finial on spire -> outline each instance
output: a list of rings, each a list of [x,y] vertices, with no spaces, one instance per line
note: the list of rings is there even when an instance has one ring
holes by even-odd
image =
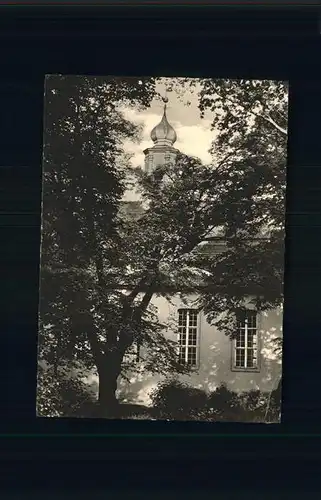
[[[163,115],[161,122],[153,129],[151,133],[151,137],[155,145],[162,145],[173,146],[177,139],[176,133],[172,126],[169,123],[167,119],[166,112],[167,104],[169,99],[166,94],[165,96],[160,96],[164,104],[164,108]]]
[[[162,97],[162,100],[164,104],[164,113],[166,113],[167,105],[167,104],[169,100],[166,94],[164,94],[166,95]],[[167,88],[165,92],[167,93]]]

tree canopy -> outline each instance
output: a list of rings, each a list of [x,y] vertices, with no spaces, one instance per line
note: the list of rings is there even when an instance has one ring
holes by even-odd
[[[224,222],[227,247],[227,251],[208,263],[211,274],[207,280],[208,286],[202,298],[202,304],[209,314],[208,318],[231,335],[235,330],[235,311],[242,306],[247,296],[253,297],[255,306],[261,310],[281,305],[283,298],[284,249],[287,136],[288,94],[287,84],[283,82],[244,80],[216,80],[202,79],[198,96],[200,112],[203,116],[206,111],[212,118],[212,129],[217,131],[211,148],[216,177],[216,192],[224,212]],[[224,317],[219,316],[225,311]]]
[[[199,95],[199,106],[202,113],[206,108],[214,112],[212,127],[219,131],[212,146],[212,150],[217,167],[221,171],[219,189],[222,197],[221,202],[226,204],[226,223],[228,252],[216,261],[212,269],[216,284],[221,287],[222,293],[218,292],[217,285],[212,287],[213,292],[205,297],[205,307],[210,313],[211,318],[224,310],[234,313],[246,296],[252,296],[256,307],[262,310],[281,305],[283,300],[286,170],[287,144],[288,88],[284,82],[243,80],[205,80]],[[230,321],[236,315],[231,314],[217,325],[221,327],[226,325],[230,333],[235,327],[235,323]]]
[[[250,295],[259,310],[282,304],[287,95],[286,85],[275,82],[216,80],[201,80],[197,89],[200,113],[209,112],[213,118],[212,127],[216,132],[212,147],[213,163],[204,166],[199,159],[180,154],[175,165],[166,165],[149,174],[137,168],[137,178],[145,208],[137,217],[126,217],[122,209],[122,198],[126,189],[128,157],[122,146],[124,137],[139,140],[140,128],[124,118],[119,106],[124,103],[141,108],[148,106],[155,94],[155,79],[113,79],[56,76],[47,78],[44,147],[43,220],[41,270],[39,357],[56,366],[67,360],[80,361],[89,369],[96,368],[100,382],[100,402],[106,406],[114,396],[118,377],[138,367],[125,356],[136,344],[145,346],[143,358],[144,369],[162,373],[170,371],[187,372],[189,367],[178,365],[175,344],[164,336],[166,325],[161,325],[151,304],[154,294],[170,297],[173,291],[195,288],[199,293],[198,306],[204,309],[210,321],[231,336],[235,330],[235,313]],[[198,251],[200,243],[218,227],[224,229],[225,251],[211,254]]]

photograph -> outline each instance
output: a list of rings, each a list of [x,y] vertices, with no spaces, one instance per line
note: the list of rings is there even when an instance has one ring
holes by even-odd
[[[288,81],[187,77],[54,75],[46,75],[44,83],[44,106],[38,348],[37,417],[94,418],[137,420],[259,423],[280,423],[282,418],[282,350],[288,107]]]

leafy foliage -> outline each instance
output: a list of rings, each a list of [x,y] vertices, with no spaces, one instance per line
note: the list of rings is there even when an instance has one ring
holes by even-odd
[[[54,373],[52,369],[45,369],[39,365],[38,370],[37,412],[37,416],[52,417],[85,417],[90,415],[95,403],[95,397],[88,391],[88,387],[78,377],[71,377],[64,373]]]
[[[243,422],[277,422],[280,410],[280,401],[273,401],[273,404],[270,404],[270,393],[263,393],[259,390],[253,390],[242,393],[236,393],[227,389],[223,384],[218,389],[210,394],[208,398],[208,407],[210,411],[210,417],[216,421]]]
[[[151,392],[151,398],[156,411],[160,418],[174,420],[205,420],[219,422],[277,422],[279,417],[280,409],[280,401],[276,397],[270,403],[270,394],[255,390],[239,394],[232,391],[228,390],[226,386],[222,385],[209,395],[204,391],[200,389],[196,389],[175,380],[167,381],[159,384],[155,390]]]
[[[44,146],[43,226],[39,356],[53,366],[72,360],[81,361],[87,368],[96,370],[100,380],[100,402],[114,395],[118,376],[136,368],[124,358],[134,344],[144,345],[143,362],[146,370],[165,374],[169,372],[186,373],[189,369],[178,364],[175,344],[164,337],[166,325],[161,325],[150,303],[155,293],[171,297],[172,292],[192,287],[200,293],[199,306],[208,314],[208,319],[228,334],[235,332],[234,314],[248,295],[255,296],[255,306],[261,310],[282,303],[284,203],[286,136],[286,86],[272,82],[201,81],[199,108],[213,113],[213,126],[219,131],[213,143],[213,165],[202,165],[198,159],[180,155],[175,165],[166,165],[150,174],[137,170],[137,180],[146,208],[135,217],[126,217],[121,201],[127,185],[128,156],[123,149],[123,138],[139,140],[140,128],[125,118],[121,108],[124,103],[140,108],[147,106],[155,94],[155,79],[113,79],[55,76],[46,81],[46,116]],[[216,255],[201,255],[197,246],[217,228],[223,229],[226,240],[225,252]],[[264,233],[268,238],[254,240]]]
[[[287,136],[288,91],[286,83],[271,81],[203,79],[198,84],[198,96],[201,115],[210,116],[215,137],[212,144],[213,166],[215,170],[216,194],[215,206],[219,206],[223,216],[224,233],[226,237],[226,251],[205,264],[205,268],[208,272],[207,285],[200,304],[208,315],[208,320],[230,336],[236,332],[235,324],[236,312],[250,297],[258,310],[269,309],[281,305],[283,300],[284,240],[285,193]],[[196,83],[183,79],[179,84],[190,85],[192,90],[196,91]]]
[[[121,372],[125,375],[129,368],[122,360],[134,342],[144,343],[151,354],[146,362],[148,368],[162,373],[169,370],[186,371],[177,361],[174,343],[165,340],[155,314],[147,310],[154,291],[148,287],[155,277],[150,271],[150,263],[147,245],[140,247],[141,239],[135,243],[135,234],[130,229],[132,222],[127,224],[121,210],[121,200],[126,188],[126,173],[128,158],[122,148],[123,138],[139,139],[139,128],[124,118],[121,108],[125,103],[141,107],[147,106],[154,94],[155,79],[104,80],[97,78],[59,77],[48,78],[46,88],[46,117],[44,143],[44,165],[42,263],[40,306],[41,317],[39,345],[39,357],[55,367],[68,360],[82,361],[88,369],[96,369],[100,379],[100,398],[114,395],[116,381]],[[119,289],[127,275],[128,264],[134,264],[138,277],[137,281],[131,276],[132,291],[127,296]],[[146,291],[141,300],[139,296],[146,287]]]
[[[89,330],[94,335],[103,314],[108,314],[108,303],[105,288],[109,281],[103,273],[105,268],[115,268],[117,273],[119,239],[116,219],[119,203],[125,189],[124,178],[125,159],[122,153],[122,137],[136,137],[137,131],[134,125],[123,118],[116,105],[119,100],[126,97],[122,92],[123,86],[128,92],[128,99],[141,87],[137,83],[136,87],[124,82],[78,77],[66,77],[58,76],[48,78],[46,84],[46,116],[44,141],[43,228],[42,253],[41,316],[43,326],[50,324],[56,344],[53,348],[55,358],[60,352],[66,357],[76,356],[92,365],[88,335]],[[48,348],[49,334],[43,339]],[[148,85],[144,100],[148,95]]]
[[[199,96],[200,110],[202,114],[209,108],[214,114],[212,127],[219,131],[217,144],[223,148],[228,144],[236,143],[242,137],[249,137],[256,131],[264,131],[278,143],[282,143],[282,137],[287,138],[287,110],[288,88],[286,83],[267,80],[245,80],[217,79],[213,80],[202,79],[202,86]]]
[[[150,396],[154,407],[158,412],[161,418],[167,419],[180,420],[199,419],[202,413],[206,411],[207,397],[206,393],[202,390],[190,387],[187,385],[176,380],[161,382],[155,390],[151,392]]]

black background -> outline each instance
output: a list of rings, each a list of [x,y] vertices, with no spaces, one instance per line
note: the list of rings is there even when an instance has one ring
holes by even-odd
[[[304,491],[306,495],[316,490],[320,467],[321,431],[321,313],[321,43],[319,10],[315,7],[217,7],[201,5],[136,5],[132,7],[121,2],[120,6],[98,7],[0,7],[0,277],[1,281],[0,378],[0,486],[27,492],[32,486],[43,496],[54,490],[63,498],[61,491],[70,485],[95,498],[97,488],[114,489],[129,488],[125,496],[142,496],[141,489],[154,496],[156,491],[169,498],[169,487],[176,497],[185,487],[194,497],[205,495],[205,491],[217,494],[228,491],[238,495],[245,489],[256,495],[274,494]],[[44,78],[47,73],[120,75],[199,76],[290,80],[290,95],[286,233],[286,255],[283,382],[283,420],[281,425],[142,422],[58,419],[35,419],[41,186],[42,134]]]

